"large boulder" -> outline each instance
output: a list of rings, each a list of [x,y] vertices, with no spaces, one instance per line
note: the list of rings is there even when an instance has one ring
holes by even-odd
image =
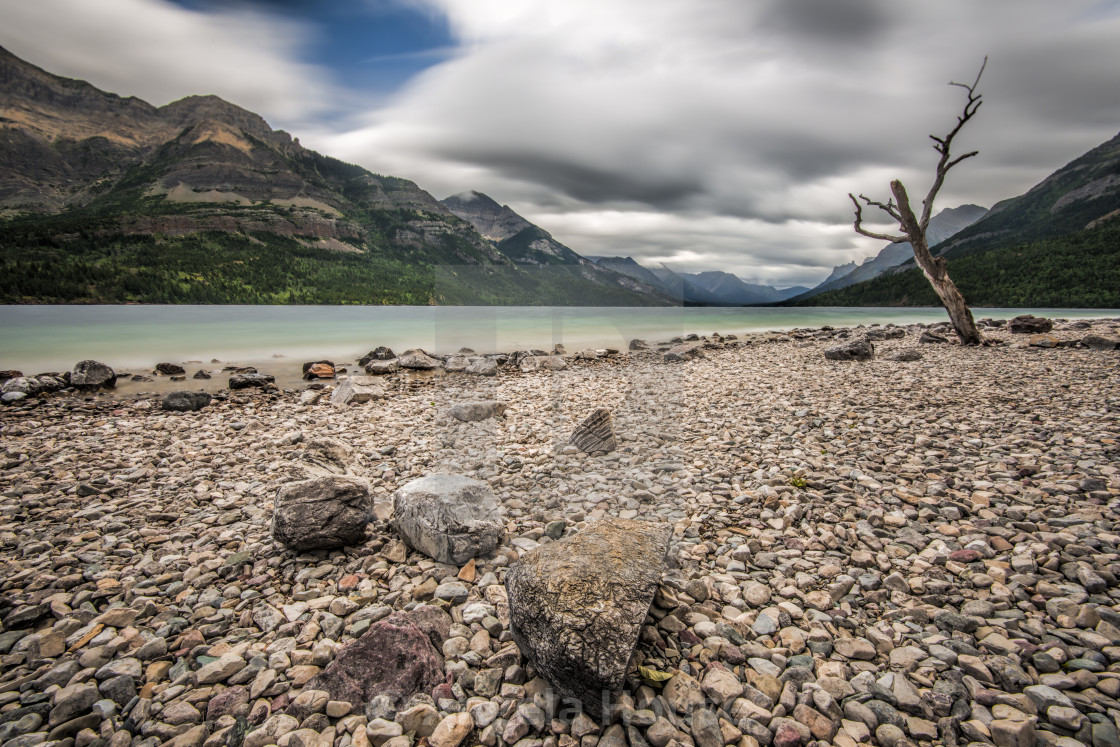
[[[856,339],[827,348],[824,353],[824,357],[829,360],[846,361],[855,360],[864,361],[874,359],[874,345],[868,339]]]
[[[410,349],[401,354],[398,358],[400,367],[415,370],[431,370],[443,367],[442,361],[431,356],[421,349]]]
[[[339,384],[331,394],[330,403],[336,405],[343,405],[355,403],[364,403],[376,399],[382,399],[386,396],[384,386],[380,380],[371,376],[350,376]]]
[[[570,443],[586,453],[605,452],[614,451],[617,447],[617,441],[613,428],[610,412],[604,408],[598,408],[585,418],[574,430],[570,438]]]
[[[106,364],[93,360],[83,360],[76,364],[70,374],[70,385],[81,391],[95,391],[101,388],[111,388],[115,386],[117,377],[113,369]]]
[[[629,341],[628,348],[631,351],[643,351],[650,349],[649,343],[644,340],[635,338]]]
[[[273,539],[296,551],[342,547],[361,543],[365,537],[366,526],[372,514],[372,500],[367,482],[359,479],[337,476],[326,476],[284,485],[277,492],[271,530]]]
[[[452,622],[445,612],[430,606],[420,606],[409,612],[395,612],[375,623],[356,641],[338,650],[333,661],[327,668],[304,685],[304,690],[318,690],[328,692],[331,700],[349,702],[359,714],[374,696],[384,695],[390,698],[395,708],[401,708],[414,696],[420,694],[431,696],[433,690],[445,681],[443,657],[440,652]]]
[[[275,380],[274,376],[269,374],[253,373],[237,373],[229,378],[228,386],[231,390],[235,390],[253,388],[264,388],[273,384]]]
[[[211,395],[205,392],[197,391],[175,391],[165,396],[162,401],[161,408],[166,411],[172,411],[187,412],[200,410],[207,406],[211,403]]]
[[[177,364],[163,362],[156,365],[154,370],[156,374],[169,376],[180,375],[184,375],[186,372],[185,368]]]
[[[492,553],[504,537],[505,511],[487,483],[459,475],[433,474],[412,481],[399,488],[394,495],[393,526],[408,545],[442,563],[461,565],[471,558]]]
[[[1018,316],[1009,321],[1009,328],[1012,333],[1021,334],[1040,334],[1047,333],[1053,330],[1053,324],[1052,320],[1045,318],[1035,317],[1029,314]]]
[[[923,330],[918,339],[919,344],[949,344],[950,340],[946,337],[929,329]]]
[[[449,410],[448,414],[458,420],[466,422],[474,422],[504,415],[507,408],[507,403],[495,401],[480,401],[454,404]]]
[[[578,699],[595,718],[603,716],[605,695],[620,690],[642,625],[666,566],[666,558],[672,529],[669,524],[606,518],[571,536],[539,546],[520,558],[507,572],[505,583],[508,595],[512,634],[521,651],[562,697]]]

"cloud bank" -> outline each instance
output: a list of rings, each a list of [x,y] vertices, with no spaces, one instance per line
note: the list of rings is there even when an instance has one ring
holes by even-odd
[[[27,57],[57,72],[96,71],[95,84],[160,102],[189,93],[215,92],[291,130],[309,146],[380,172],[411,178],[440,197],[472,188],[489,193],[583,254],[620,254],[685,270],[724,269],[753,282],[815,285],[837,264],[875,254],[881,245],[852,233],[848,191],[886,197],[888,180],[901,177],[914,195],[926,192],[936,158],[926,135],[949,130],[964,99],[949,80],[972,80],[985,54],[991,58],[981,87],[986,103],[959,139],[959,147],[981,152],[952,172],[938,202],[941,209],[969,202],[986,205],[1019,193],[1120,129],[1120,2],[1093,0],[951,0],[922,4],[869,0],[696,0],[687,4],[672,0],[401,0],[450,25],[457,46],[394,94],[361,105],[361,91],[340,91],[329,71],[299,62],[313,28],[256,11],[201,14],[160,0],[0,2],[5,22],[51,29],[52,46]],[[62,7],[80,21],[69,25],[50,19]]]

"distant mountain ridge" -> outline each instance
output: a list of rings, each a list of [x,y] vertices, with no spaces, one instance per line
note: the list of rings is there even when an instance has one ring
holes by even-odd
[[[800,286],[780,290],[767,285],[749,284],[732,274],[721,271],[707,271],[699,273],[678,273],[666,267],[648,268],[639,264],[632,257],[590,257],[598,264],[660,288],[670,297],[687,304],[722,306],[759,305],[780,302],[809,290]]]
[[[910,242],[888,243],[876,256],[867,258],[859,266],[852,262],[835,267],[829,277],[813,288],[800,296],[798,300],[811,297],[830,290],[836,290],[877,277],[913,257],[913,250]],[[983,217],[988,211],[981,206],[969,204],[943,210],[931,219],[928,232],[931,247],[949,238]]]

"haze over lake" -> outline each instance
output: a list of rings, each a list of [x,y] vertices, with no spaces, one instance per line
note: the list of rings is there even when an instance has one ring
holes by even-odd
[[[624,348],[633,337],[656,341],[687,334],[730,334],[811,327],[893,323],[898,325],[947,321],[944,310],[936,308],[707,308],[344,306],[151,306],[0,306],[0,368],[16,368],[28,373],[68,370],[79,360],[93,358],[118,368],[151,368],[156,362],[218,361],[269,366],[327,358],[339,361],[353,360],[381,344],[399,351],[416,346],[443,355],[467,346],[481,353],[537,348],[548,349],[560,342],[571,352],[584,348]],[[1096,309],[974,309],[976,318],[1006,319],[1022,313],[1065,318],[1120,317],[1120,311]]]

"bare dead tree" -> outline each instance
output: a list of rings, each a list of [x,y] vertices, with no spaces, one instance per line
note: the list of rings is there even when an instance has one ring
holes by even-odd
[[[849,192],[849,196],[855,206],[854,230],[864,236],[896,243],[906,241],[911,243],[916,261],[946,309],[961,344],[972,345],[982,344],[983,340],[964,298],[948,275],[945,258],[932,256],[927,242],[927,231],[936,197],[949,170],[961,162],[978,154],[976,150],[953,158],[950,152],[952,141],[966,123],[974,117],[982,102],[982,97],[977,88],[987,62],[986,56],[973,84],[949,83],[966,90],[967,99],[954,127],[944,137],[930,136],[934,143],[933,147],[940,155],[933,184],[923,202],[920,219],[913,211],[905,188],[899,179],[893,180],[890,185],[893,198],[884,203],[872,200],[861,194],[859,200]],[[876,207],[898,222],[902,235],[875,233],[862,228],[862,206],[860,200],[870,207]]]

